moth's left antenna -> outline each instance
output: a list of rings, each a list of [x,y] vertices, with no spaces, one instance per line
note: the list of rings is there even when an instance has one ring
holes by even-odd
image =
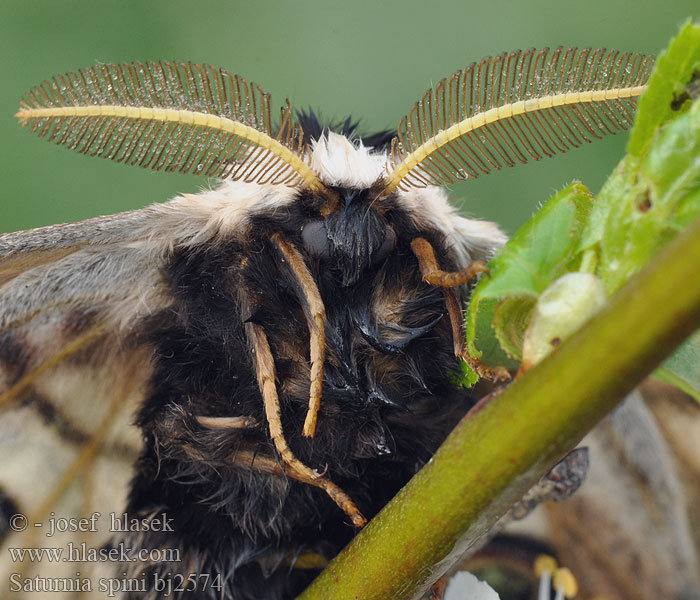
[[[274,133],[270,113],[270,96],[259,87],[222,69],[190,63],[163,62],[103,64],[56,76],[37,85],[25,95],[16,114],[20,121],[38,135],[82,153],[160,170],[176,171],[262,184],[281,184],[319,191],[326,188],[307,163],[309,153],[304,143],[302,129],[293,123],[289,101],[282,109],[279,129]]]

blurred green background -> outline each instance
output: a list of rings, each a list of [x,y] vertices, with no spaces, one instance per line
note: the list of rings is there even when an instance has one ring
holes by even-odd
[[[350,115],[361,120],[365,132],[393,126],[432,83],[477,59],[506,50],[559,45],[606,47],[657,54],[687,16],[699,16],[698,0],[649,1],[591,0],[584,2],[539,0],[514,2],[505,0],[416,2],[403,0],[299,0],[295,2],[185,0],[0,0],[0,45],[3,51],[0,107],[3,196],[0,211],[0,232],[22,229],[137,208],[207,186],[207,181],[197,177],[147,171],[65,151],[22,130],[13,118],[19,99],[28,88],[52,75],[99,62],[169,59],[211,63],[251,79],[272,93],[276,105],[288,97],[296,108],[312,107],[331,119]],[[511,234],[554,191],[573,179],[581,179],[596,192],[623,153],[626,135],[620,135],[544,162],[521,166],[452,187],[452,196],[465,214],[497,221]]]

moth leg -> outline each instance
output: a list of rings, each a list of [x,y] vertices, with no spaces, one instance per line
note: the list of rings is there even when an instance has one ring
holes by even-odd
[[[305,551],[299,552],[298,550],[290,553],[285,560],[284,563],[295,569],[323,569],[329,564],[329,560],[321,554],[311,551]]]
[[[505,367],[489,367],[469,355],[466,349],[462,310],[454,288],[466,282],[477,274],[486,271],[484,263],[480,261],[476,261],[464,269],[454,272],[447,272],[440,269],[432,246],[425,238],[415,238],[411,243],[411,248],[418,260],[421,273],[424,281],[429,284],[442,287],[453,335],[454,351],[455,356],[466,362],[480,377],[495,381],[504,381],[510,379],[510,374]]]
[[[431,592],[428,600],[443,600],[447,584],[447,577],[444,575],[435,582],[431,588]]]
[[[411,248],[418,260],[421,273],[425,282],[435,286],[447,288],[458,287],[466,283],[480,273],[489,271],[483,261],[474,261],[464,268],[458,271],[450,272],[444,271],[440,269],[436,259],[434,251],[430,243],[426,239],[418,237],[411,241]]]
[[[560,502],[572,496],[584,482],[589,468],[589,452],[587,447],[579,447],[570,452],[545,475],[515,504],[509,510],[498,523],[498,527],[501,528],[511,521],[523,519],[529,514],[540,504],[546,501]]]
[[[303,473],[295,471],[285,464],[281,464],[273,458],[249,451],[237,451],[231,458],[231,463],[244,466],[248,469],[254,470],[282,477],[286,476],[306,484],[312,485],[325,490],[326,480],[322,479],[323,475],[319,475],[315,471],[311,471],[313,478],[309,478],[307,473]]]
[[[298,251],[284,239],[281,233],[273,233],[271,239],[287,262],[298,285],[303,308],[306,317],[310,335],[310,359],[311,365],[309,406],[303,427],[302,435],[314,438],[322,393],[323,371],[325,359],[325,321],[326,317],[325,308],[317,286]]]
[[[218,417],[196,416],[195,418],[199,425],[206,428],[215,430],[236,429],[252,429],[258,426],[258,423],[254,417],[249,416],[245,417],[241,416],[235,417]]]
[[[288,445],[283,432],[280,407],[275,381],[276,375],[273,356],[265,333],[261,326],[248,322],[245,326],[248,337],[252,344],[255,355],[256,374],[260,390],[263,397],[265,414],[267,419],[271,438],[277,451],[285,465],[285,470],[292,470],[294,477],[323,489],[345,513],[349,516],[356,527],[364,526],[366,520],[349,496],[339,487],[299,461],[294,455]]]

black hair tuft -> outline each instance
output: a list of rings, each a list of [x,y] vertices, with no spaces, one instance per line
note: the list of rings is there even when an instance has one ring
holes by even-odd
[[[387,129],[368,135],[362,135],[358,133],[359,121],[353,121],[352,117],[348,117],[344,120],[334,122],[322,123],[312,108],[305,110],[297,111],[297,121],[302,126],[304,134],[304,141],[309,144],[313,140],[318,140],[322,135],[324,130],[329,130],[344,135],[349,138],[354,139],[361,139],[364,146],[370,147],[380,150],[388,149],[392,139],[396,136],[396,131]]]

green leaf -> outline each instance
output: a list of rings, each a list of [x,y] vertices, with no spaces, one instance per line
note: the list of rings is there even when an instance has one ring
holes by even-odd
[[[700,101],[695,101],[688,112],[675,119],[662,129],[641,165],[641,176],[644,184],[648,187],[651,204],[650,213],[676,233],[687,226],[700,211]]]
[[[472,313],[471,302],[467,317],[467,343],[469,353],[489,365],[504,366],[510,369],[517,368],[518,362],[509,357],[508,350],[501,346],[492,325],[501,300],[497,298],[484,297],[478,300],[479,318],[471,318],[476,312]],[[534,298],[530,298],[530,303],[534,305]],[[478,349],[475,344],[475,340],[478,340]]]
[[[660,54],[653,73],[648,84],[648,89],[639,102],[638,113],[627,149],[630,156],[638,158],[645,154],[659,127],[674,116],[672,105],[675,95],[682,93],[684,87],[700,64],[700,26],[688,20],[666,50]]]
[[[558,277],[580,265],[581,255],[575,252],[581,232],[587,221],[594,198],[581,182],[574,182],[550,198],[532,219],[521,228],[489,264],[490,276],[481,278],[472,295],[467,316],[467,341],[470,352],[487,364],[497,364],[512,367],[514,362],[505,359],[506,354],[519,358],[515,340],[521,339],[529,320],[529,314],[537,297]],[[505,345],[500,351],[499,338]]]
[[[654,374],[658,377],[674,385],[700,402],[700,332],[696,332],[689,340],[666,361],[663,366],[656,370]]]
[[[625,197],[627,192],[626,187],[628,182],[630,169],[627,165],[627,156],[620,161],[620,162],[603,186],[590,212],[589,217],[578,245],[578,252],[593,250],[597,253],[597,247],[605,234],[606,228],[610,220],[610,213],[618,200]]]
[[[700,77],[700,26],[687,23],[658,59],[646,92],[640,101],[638,114],[625,157],[608,180],[594,203],[582,184],[573,184],[549,200],[490,263],[491,277],[482,279],[475,289],[467,316],[468,350],[487,364],[514,367],[514,359],[522,361],[522,342],[538,297],[559,277],[567,272],[580,270],[596,275],[603,281],[608,295],[616,291],[635,274],[665,245],[700,212],[700,103],[687,100],[697,96],[697,81]],[[675,375],[691,382],[690,370]],[[698,381],[686,384],[700,388],[700,372],[698,368]],[[545,329],[557,327],[555,323],[542,325]],[[668,378],[675,367],[668,367]]]
[[[492,324],[495,335],[502,349],[511,357],[521,361],[524,335],[530,321],[533,310],[537,300],[531,296],[510,296],[498,303],[493,316]]]
[[[643,156],[624,159],[599,194],[581,244],[583,248],[599,246],[599,275],[605,283],[608,293],[614,293],[672,238],[700,213],[700,101],[696,101],[682,113],[676,113],[657,130],[651,133]],[[700,400],[700,334],[696,334],[655,374]],[[686,27],[681,33],[683,44],[674,41],[666,55],[667,61],[674,58],[677,65],[697,65],[700,58],[700,27]],[[651,77],[650,90],[655,98],[669,98],[676,87],[671,79]],[[640,117],[650,133],[653,122],[657,128],[662,123],[661,119],[646,118],[646,109],[654,110],[654,103],[640,105]],[[694,55],[689,57],[680,55],[681,45]],[[663,70],[665,62],[659,61],[659,68]]]
[[[464,387],[469,388],[475,385],[479,380],[479,375],[471,368],[467,362],[462,360],[460,364],[461,364],[461,372],[455,378],[457,385]]]
[[[700,102],[696,101],[689,110],[666,123],[656,135],[645,155],[638,160],[628,158],[621,169],[617,170],[601,191],[596,203],[592,227],[598,228],[600,251],[599,277],[604,281],[609,294],[615,292],[694,217],[700,213]],[[588,232],[587,243],[591,242],[596,236]]]
[[[642,249],[654,250],[658,247],[655,242],[667,225],[663,220],[669,212],[653,203],[649,181],[643,177],[642,169],[655,172],[651,179],[658,179],[659,168],[671,178],[679,171],[666,163],[666,155],[669,151],[682,154],[685,142],[667,140],[659,146],[654,145],[663,125],[681,116],[684,110],[676,111],[674,101],[688,92],[688,81],[698,74],[700,67],[700,26],[687,22],[665,51],[660,54],[645,93],[640,99],[638,112],[628,146],[628,154],[620,163],[599,193],[580,245],[581,249],[594,248],[604,239],[604,255],[600,276],[609,283],[608,290],[613,292],[652,255]],[[625,257],[625,265],[616,261],[622,253]],[[672,160],[679,165],[682,161],[677,157]],[[681,108],[687,110],[689,105],[685,104]]]

